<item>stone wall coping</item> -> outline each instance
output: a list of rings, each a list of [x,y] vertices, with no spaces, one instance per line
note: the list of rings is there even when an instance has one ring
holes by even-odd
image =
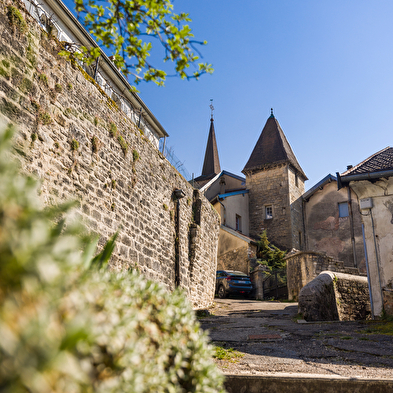
[[[326,274],[330,275],[332,278],[332,279],[336,278],[339,280],[346,280],[355,281],[363,283],[367,283],[367,277],[363,276],[350,274],[337,272],[327,271],[322,271],[317,277],[322,276],[320,275]]]
[[[220,228],[221,229],[234,236],[250,244],[256,245],[257,243],[257,241],[238,232],[237,231],[223,225],[221,225]]]
[[[290,259],[290,258],[301,255],[306,254],[314,255],[324,257],[329,259],[334,262],[342,262],[333,258],[335,257],[329,256],[325,253],[318,252],[314,251],[303,251],[297,250],[293,253],[289,254],[288,255],[284,257],[284,260]]]

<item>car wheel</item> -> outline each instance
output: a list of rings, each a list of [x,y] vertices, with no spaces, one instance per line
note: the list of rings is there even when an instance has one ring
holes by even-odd
[[[221,285],[218,290],[218,297],[221,299],[225,298],[226,296],[225,288]]]

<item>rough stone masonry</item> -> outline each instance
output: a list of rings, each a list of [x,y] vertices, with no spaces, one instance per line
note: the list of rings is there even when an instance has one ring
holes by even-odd
[[[41,195],[44,204],[54,204],[72,199],[80,201],[77,213],[92,231],[100,235],[100,246],[118,230],[119,235],[111,265],[116,269],[137,266],[146,277],[164,283],[170,291],[175,287],[175,270],[178,262],[178,280],[180,288],[184,288],[195,308],[207,307],[213,301],[219,227],[219,217],[206,199],[185,180],[116,105],[75,62],[69,61],[58,55],[62,44],[46,34],[18,3],[0,0],[0,118],[18,125],[18,133],[15,137],[15,152],[21,163],[22,172],[35,175],[42,182]],[[19,7],[26,25],[23,29],[7,16],[7,6]],[[182,189],[185,194],[177,206],[174,189]]]

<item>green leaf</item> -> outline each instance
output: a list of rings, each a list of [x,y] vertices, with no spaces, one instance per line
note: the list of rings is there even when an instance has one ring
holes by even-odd
[[[105,267],[108,263],[113,252],[115,246],[115,242],[118,236],[118,232],[117,232],[112,236],[111,240],[110,238],[104,247],[104,248],[97,256],[92,259],[90,266],[90,268],[95,268],[99,270]]]
[[[141,80],[154,82],[159,85],[163,85],[168,74],[148,61],[153,48],[152,41],[158,42],[163,50],[162,60],[166,62],[170,59],[173,63],[175,75],[179,76],[183,79],[197,79],[204,74],[212,73],[213,69],[210,65],[199,63],[200,56],[194,55],[194,46],[199,45],[207,45],[206,41],[193,41],[193,34],[189,23],[191,19],[187,13],[177,14],[173,12],[173,6],[170,0],[110,0],[105,7],[91,0],[75,0],[77,11],[84,15],[84,24],[93,35],[101,46],[110,49],[115,57],[115,64],[126,75],[132,74],[135,78],[134,82],[138,84]],[[97,50],[91,51],[82,48],[83,58],[79,57],[79,59],[88,63],[99,55]],[[151,69],[162,71],[162,73],[150,72]],[[197,69],[189,72],[190,66]],[[160,47],[155,45],[155,51]]]

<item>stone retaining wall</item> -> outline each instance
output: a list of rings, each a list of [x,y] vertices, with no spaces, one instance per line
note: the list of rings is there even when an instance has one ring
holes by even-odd
[[[287,276],[288,296],[289,300],[297,300],[301,289],[308,283],[320,274],[321,272],[326,270],[348,274],[359,275],[358,269],[344,266],[344,262],[338,261],[333,258],[321,253],[308,251],[299,251],[288,255],[284,258],[287,263]]]
[[[301,313],[306,321],[341,320],[339,321],[358,320],[364,320],[371,312],[367,277],[356,276],[347,274],[325,271],[320,274],[300,290],[298,305],[299,313]]]
[[[100,246],[114,233],[120,231],[111,264],[116,269],[137,266],[146,277],[164,283],[170,291],[174,289],[176,265],[178,261],[180,287],[185,289],[195,308],[205,308],[213,301],[220,219],[208,201],[181,176],[133,123],[119,110],[117,106],[75,62],[67,61],[58,55],[62,45],[42,31],[36,22],[21,9],[22,15],[28,25],[24,33],[15,25],[10,25],[6,5],[18,6],[17,2],[0,0],[0,117],[17,125],[19,131],[15,138],[15,152],[21,163],[22,172],[35,175],[42,182],[41,195],[44,204],[53,204],[72,199],[79,200],[78,215],[84,220],[90,230],[100,235]],[[174,189],[182,189],[186,195],[180,201],[178,210]]]

